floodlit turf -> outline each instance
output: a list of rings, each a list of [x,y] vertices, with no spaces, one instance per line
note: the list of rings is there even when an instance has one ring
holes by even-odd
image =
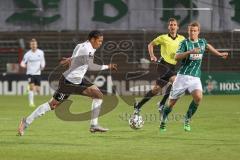
[[[220,160],[228,160],[239,159],[240,155],[240,103],[239,96],[204,96],[204,99],[191,124],[192,132],[186,132],[183,130],[182,117],[186,110],[191,100],[190,96],[182,97],[173,112],[171,113],[167,127],[167,131],[163,133],[159,133],[159,117],[156,108],[156,102],[161,97],[156,97],[146,105],[142,111],[142,114],[145,119],[145,126],[140,130],[132,130],[128,125],[127,118],[127,114],[132,113],[132,107],[127,105],[121,99],[118,106],[115,110],[100,118],[100,124],[111,129],[108,133],[99,133],[93,134],[89,133],[89,121],[81,122],[66,122],[57,118],[53,111],[36,120],[28,129],[23,137],[16,136],[16,131],[20,118],[27,115],[34,109],[27,106],[27,96],[0,96],[0,160],[20,160],[47,159],[86,160],[90,159],[103,160],[114,159],[118,160],[137,159],[144,159],[185,160],[211,160],[215,159]],[[90,108],[91,100],[85,97],[72,97],[74,103],[71,110],[74,114]],[[39,96],[35,98],[38,105],[50,98]]]

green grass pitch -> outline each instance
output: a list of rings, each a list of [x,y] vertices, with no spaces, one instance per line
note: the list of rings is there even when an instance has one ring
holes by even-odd
[[[16,160],[49,159],[58,160],[63,159],[70,160],[94,160],[92,159],[101,160],[116,159],[120,160],[135,159],[140,159],[189,160],[211,160],[215,159],[220,160],[230,160],[239,159],[240,155],[240,106],[239,95],[234,96],[205,96],[199,109],[192,119],[192,132],[186,132],[183,130],[182,117],[186,111],[191,100],[191,96],[185,96],[181,98],[175,107],[169,118],[169,122],[167,126],[167,130],[164,134],[159,132],[159,116],[156,107],[156,102],[162,97],[155,97],[145,105],[141,113],[145,119],[145,123],[143,128],[139,130],[133,130],[128,126],[127,115],[133,112],[133,108],[120,100],[116,109],[100,118],[100,124],[111,129],[109,132],[92,134],[89,131],[89,121],[79,122],[69,122],[63,121],[57,118],[53,111],[36,120],[25,133],[23,137],[16,136],[16,132],[19,121],[22,117],[27,115],[35,109],[27,106],[27,96],[0,96],[0,160]],[[71,112],[78,113],[91,108],[91,99],[86,97],[74,96],[70,98],[74,100]],[[51,97],[43,96],[36,96],[35,98],[38,105],[48,100]]]

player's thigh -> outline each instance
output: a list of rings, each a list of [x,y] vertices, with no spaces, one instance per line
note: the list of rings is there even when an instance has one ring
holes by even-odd
[[[97,86],[93,85],[91,86],[86,88],[82,93],[84,96],[87,96],[92,98],[101,99],[103,98],[103,94],[102,93]]]
[[[28,79],[29,90],[34,90],[35,82],[34,84],[34,79],[33,75],[27,75]]]
[[[169,78],[169,82],[173,84],[174,80],[175,82],[176,76],[177,75],[173,75]]]
[[[33,91],[34,89],[35,91],[35,84],[33,83],[29,83],[29,90]]]
[[[36,86],[40,87],[41,83],[41,76],[39,75],[35,75],[34,78],[34,82],[35,86]]]
[[[195,102],[196,103],[200,103],[200,100],[201,102],[203,96],[202,95],[202,86],[200,78],[196,77],[193,77],[190,82],[191,83],[189,88],[188,89],[188,90],[191,94]]]
[[[169,65],[161,65],[161,69],[158,69],[159,77],[157,80],[158,85],[161,86],[162,89],[166,84],[167,86],[168,82],[173,83],[174,80],[176,76],[176,73],[173,68],[168,66]]]
[[[177,75],[177,76],[174,82],[173,81],[172,89],[170,93],[170,99],[179,99],[183,94],[184,96],[186,89],[187,91],[188,85],[186,82],[186,80],[185,76],[179,75]]]

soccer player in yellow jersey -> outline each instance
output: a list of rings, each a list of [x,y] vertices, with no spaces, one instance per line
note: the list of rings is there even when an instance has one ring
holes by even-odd
[[[168,22],[168,30],[169,30],[168,34],[164,34],[159,36],[149,43],[148,48],[149,53],[151,61],[159,63],[158,64],[157,70],[159,74],[159,75],[153,88],[153,89],[148,92],[140,102],[136,102],[134,105],[134,110],[135,108],[134,114],[139,114],[140,111],[142,106],[161,90],[164,86],[168,84],[168,82],[173,83],[174,80],[176,76],[175,67],[175,66],[177,62],[174,58],[180,42],[184,40],[186,38],[183,36],[178,34],[177,32],[179,28],[178,25],[177,20],[173,18],[170,18]],[[162,100],[159,104],[159,111],[161,112],[167,99],[168,99],[169,95],[172,85],[169,85],[166,91]],[[159,60],[158,61],[153,52],[153,50],[154,46],[158,46],[156,45],[161,45],[161,50],[160,54],[161,56]]]

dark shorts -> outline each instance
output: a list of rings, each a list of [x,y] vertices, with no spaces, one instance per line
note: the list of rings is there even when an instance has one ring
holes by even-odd
[[[169,81],[169,80],[171,77],[176,75],[175,65],[167,63],[168,62],[164,61],[164,58],[163,60],[162,58],[158,60],[157,71],[159,75],[159,76],[156,81],[157,85],[161,86],[159,87],[164,87]]]
[[[83,79],[81,84],[74,84],[65,79],[64,75],[63,77],[62,75],[60,79],[59,78],[59,83],[58,88],[55,92],[53,96],[53,98],[60,102],[66,99],[72,94],[81,95],[84,90],[93,85],[91,82],[84,78]]]
[[[40,86],[41,78],[41,76],[39,75],[27,75],[29,84],[33,84],[32,83],[37,86]]]

